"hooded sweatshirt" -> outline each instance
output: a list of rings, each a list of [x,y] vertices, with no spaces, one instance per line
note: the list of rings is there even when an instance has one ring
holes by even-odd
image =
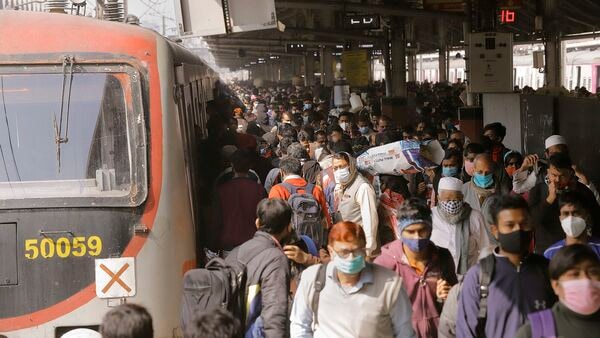
[[[450,253],[447,249],[438,247],[431,243],[428,249],[431,251],[431,258],[422,274],[419,274],[410,264],[404,253],[402,241],[396,240],[382,247],[382,254],[375,259],[374,263],[395,271],[403,279],[403,286],[406,290],[412,304],[412,323],[418,337],[436,338],[437,334],[439,319],[443,304],[438,302],[436,295],[437,279],[445,279],[451,286],[457,283],[457,278],[452,257]]]

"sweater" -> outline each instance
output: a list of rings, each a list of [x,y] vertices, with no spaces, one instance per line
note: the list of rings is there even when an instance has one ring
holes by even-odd
[[[591,315],[583,315],[573,312],[560,302],[557,302],[552,308],[556,331],[557,331],[557,337],[593,338],[600,336],[600,310]],[[517,331],[515,338],[532,338],[531,326],[529,322],[528,322]]]

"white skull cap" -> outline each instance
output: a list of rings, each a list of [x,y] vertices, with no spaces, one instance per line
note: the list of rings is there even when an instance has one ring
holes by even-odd
[[[442,177],[439,182],[438,187],[438,191],[444,190],[451,191],[457,191],[462,192],[462,188],[463,184],[462,180],[452,177]]]
[[[552,135],[545,140],[545,149],[547,149],[553,146],[558,145],[567,145],[566,139],[563,136],[559,135]]]

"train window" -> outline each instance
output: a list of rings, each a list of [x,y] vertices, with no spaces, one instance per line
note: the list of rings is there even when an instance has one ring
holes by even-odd
[[[55,73],[42,70],[37,74],[28,69],[27,73],[0,73],[0,208],[20,206],[27,207],[43,206],[47,207],[57,203],[63,206],[116,206],[139,205],[145,198],[146,185],[145,174],[138,171],[135,166],[145,167],[145,156],[137,152],[136,145],[145,145],[139,82],[126,73],[63,72],[61,68]],[[26,203],[33,198],[35,202]]]

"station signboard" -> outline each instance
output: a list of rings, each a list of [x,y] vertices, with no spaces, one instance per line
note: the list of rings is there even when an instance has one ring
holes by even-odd
[[[512,92],[513,88],[513,42],[511,33],[485,32],[471,33],[470,39],[468,67],[469,71],[469,79],[471,91],[477,93],[489,93]]]
[[[369,82],[369,78],[370,64],[367,50],[363,49],[361,50],[346,51],[342,52],[342,67],[345,78],[349,85],[353,87],[360,87],[367,86]]]
[[[362,15],[346,15],[344,18],[344,27],[347,29],[380,29],[380,19],[379,15],[371,14],[364,14]]]

